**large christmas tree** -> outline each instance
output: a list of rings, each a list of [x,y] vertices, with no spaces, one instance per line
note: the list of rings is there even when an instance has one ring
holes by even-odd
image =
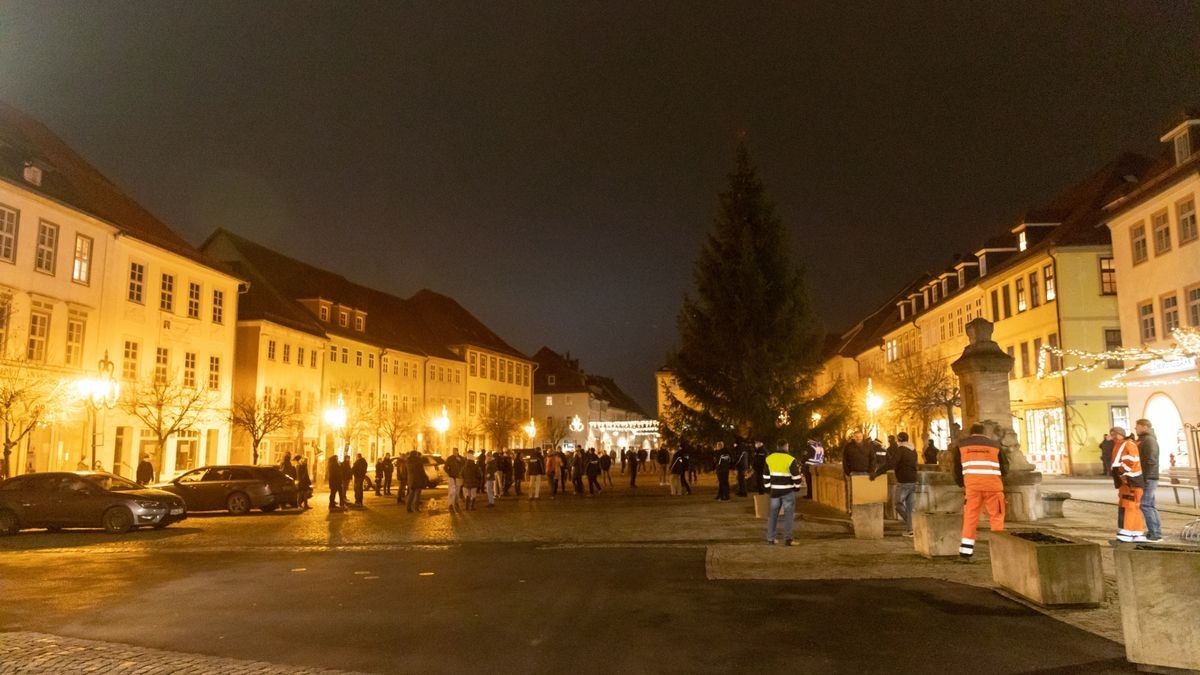
[[[680,342],[667,363],[683,396],[667,392],[668,409],[665,421],[669,434],[696,442],[710,442],[735,436],[766,441],[783,436],[794,443],[824,430],[835,422],[837,391],[815,398],[810,386],[820,366],[821,337],[806,290],[802,266],[793,260],[787,234],[765,192],[744,144],[739,145],[735,171],[729,175],[729,187],[720,194],[720,207],[713,228],[694,267],[695,290],[685,297],[678,319]]]

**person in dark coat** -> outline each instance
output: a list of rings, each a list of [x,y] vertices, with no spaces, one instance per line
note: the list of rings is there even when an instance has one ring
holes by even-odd
[[[383,479],[383,494],[389,496],[392,494],[392,486],[395,469],[391,456],[389,454],[384,456],[383,465],[384,472]]]
[[[347,446],[345,457],[343,457],[341,465],[341,474],[343,482],[343,494],[349,491],[351,481],[353,477],[353,464],[350,458],[350,452]]]
[[[354,487],[355,506],[363,506],[363,499],[364,481],[366,480],[368,468],[368,463],[361,453],[358,453],[356,459],[351,468]]]
[[[420,498],[421,490],[427,487],[427,479],[425,474],[423,456],[417,451],[413,449],[405,460],[408,480],[407,485],[408,495],[406,501],[406,511],[411,512],[416,512],[420,510]]]
[[[522,496],[522,483],[525,477],[527,468],[525,461],[521,456],[519,451],[515,453],[512,461],[515,492],[516,496]]]
[[[691,490],[688,481],[689,457],[687,452],[682,446],[676,453],[670,464],[670,469],[671,473],[677,476],[680,483],[680,489],[690,496]]]
[[[762,441],[754,441],[754,451],[751,457],[751,463],[753,488],[757,494],[765,494],[767,490],[764,482],[762,478],[766,464],[767,452]]]
[[[1106,472],[1110,470],[1111,466],[1114,447],[1114,442],[1110,434],[1105,433],[1103,439],[1099,444],[1102,467]]]
[[[594,448],[589,448],[584,458],[585,464],[585,472],[588,482],[588,495],[592,496],[598,492],[602,491],[599,479],[601,473],[600,460]]]
[[[459,479],[462,486],[465,510],[474,510],[476,497],[482,482],[482,471],[476,461],[474,450],[468,450],[465,459],[460,468]]]
[[[136,482],[142,485],[147,485],[155,482],[155,471],[153,466],[150,461],[150,454],[144,454],[138,464],[136,470]]]
[[[896,489],[894,497],[894,508],[905,524],[904,536],[909,537],[913,536],[912,516],[914,505],[918,476],[916,451],[910,442],[907,432],[899,432],[897,444],[887,452],[887,469],[894,472],[896,483]]]
[[[329,506],[330,510],[340,510],[345,508],[346,497],[345,492],[345,485],[342,478],[342,465],[336,454],[330,457],[327,462],[326,477],[327,483],[330,491],[329,502]]]
[[[932,438],[928,440],[923,452],[923,462],[926,464],[938,464],[938,455],[939,451],[935,444]]]
[[[381,497],[384,479],[384,458],[377,457],[374,469],[375,474],[374,483],[374,491],[377,496]]]
[[[721,501],[726,501],[730,500],[730,488],[729,475],[732,465],[733,460],[730,452],[725,446],[724,442],[719,441],[716,445],[715,452],[715,468],[718,484],[716,500]]]
[[[312,494],[312,487],[311,477],[309,473],[307,459],[302,455],[297,458],[295,469],[297,476],[297,488],[298,492],[297,501],[297,506],[302,509],[310,509],[308,501]]]
[[[636,457],[632,450],[629,451],[630,457],[629,461],[630,477],[630,487],[634,488],[638,487],[636,483],[639,470],[639,463]]]
[[[584,452],[577,448],[573,454],[572,465],[572,478],[575,494],[580,495],[584,495],[583,478],[586,465],[584,457]]]
[[[294,480],[297,478],[296,470],[289,453],[285,453],[281,461],[280,467],[280,471]]]
[[[746,474],[750,467],[751,446],[744,441],[737,444],[737,455],[734,465],[737,481],[737,496],[742,497],[747,496]]]
[[[611,473],[611,469],[613,462],[613,457],[608,453],[601,452],[599,456],[601,473],[604,480],[604,485],[610,487],[612,486]]]

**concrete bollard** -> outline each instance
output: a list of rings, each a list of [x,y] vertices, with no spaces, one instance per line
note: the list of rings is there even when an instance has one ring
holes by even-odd
[[[958,555],[961,541],[962,513],[931,512],[918,512],[913,513],[914,549],[923,556],[929,558]]]
[[[880,503],[869,503],[865,504],[855,504],[851,516],[856,539],[884,539],[884,505]]]

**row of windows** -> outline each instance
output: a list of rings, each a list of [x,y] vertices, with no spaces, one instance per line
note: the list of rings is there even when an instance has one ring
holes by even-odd
[[[1043,302],[1055,301],[1057,290],[1053,263],[1047,263],[1040,270],[1035,270],[1013,280],[1012,284],[1007,284],[991,291],[990,297],[993,322],[1013,316],[1014,301],[1017,314],[1040,306]]]
[[[350,321],[350,311],[346,309],[338,309],[338,324],[342,327],[349,327]],[[356,312],[354,318],[354,329],[358,332],[365,332],[365,315]],[[323,304],[319,307],[318,314],[321,321],[326,322],[330,320],[331,307],[327,304]]]
[[[1013,370],[1010,371],[1010,378],[1018,377],[1023,378],[1037,375],[1037,365],[1044,345],[1054,348],[1059,346],[1057,333],[1051,333],[1045,338],[1036,338],[1031,342],[1022,342],[1017,345],[1007,347],[1006,351],[1009,356],[1014,358]],[[1056,371],[1061,369],[1061,357],[1050,354],[1047,358],[1046,371]]]
[[[50,358],[50,343],[51,321],[54,314],[52,305],[33,300],[30,309],[25,358],[31,362],[46,363]],[[63,365],[78,367],[82,365],[84,337],[86,329],[87,315],[80,310],[70,309],[67,315],[67,327],[65,339]],[[0,351],[7,355],[7,350],[12,311],[10,303],[6,301],[0,303]]]
[[[281,358],[282,363],[287,364],[292,363],[292,345],[287,343],[277,346],[277,340],[269,339],[267,343],[267,349],[266,356],[269,361],[277,361],[277,356]],[[295,364],[301,367],[307,364],[309,368],[317,369],[318,353],[316,349],[306,350],[305,346],[296,346],[295,357]]]
[[[127,296],[128,301],[145,305],[147,290],[146,264],[131,261],[129,270]],[[163,273],[160,278],[159,309],[167,313],[174,313],[176,302],[176,279],[174,274]],[[199,319],[201,314],[201,305],[202,289],[199,283],[189,282],[186,299],[186,314],[188,318]],[[211,319],[214,324],[224,324],[224,290],[212,290]]]
[[[1157,304],[1158,315],[1156,318],[1156,304],[1154,300],[1145,300],[1138,303],[1137,308],[1139,332],[1142,342],[1151,342],[1161,338],[1170,337],[1172,331],[1182,326],[1185,319],[1189,327],[1200,327],[1200,284],[1184,290],[1182,296],[1183,307],[1181,309],[1179,296],[1174,291],[1159,297]],[[1157,331],[1161,324],[1162,334]],[[1161,323],[1155,320],[1160,319]]]
[[[530,386],[530,366],[507,359],[472,351],[468,358],[470,376],[483,378],[523,386]]]
[[[141,344],[135,340],[125,340],[123,346],[121,370],[121,378],[127,381],[138,381],[140,372]],[[169,382],[172,376],[170,352],[168,348],[159,347],[155,349],[153,377],[155,382],[162,383]],[[196,352],[185,351],[183,357],[182,386],[189,388],[198,387],[198,356]],[[221,356],[211,355],[209,357],[205,383],[208,389],[220,389]]]
[[[1189,196],[1175,203],[1174,210],[1178,241],[1180,246],[1200,239],[1200,230],[1198,230],[1195,200],[1193,196]],[[1172,249],[1173,241],[1171,229],[1171,210],[1166,207],[1150,215],[1150,236],[1152,240],[1154,253],[1156,257],[1166,254]],[[1132,263],[1136,265],[1149,260],[1150,243],[1147,239],[1147,223],[1143,220],[1133,224],[1130,229]]]
[[[296,391],[290,399],[287,388],[280,388],[276,394],[272,387],[266,386],[264,390],[262,400],[265,405],[272,406],[278,410],[287,410],[290,406],[293,413],[301,414],[305,396],[304,392]],[[317,393],[310,390],[307,394],[307,404],[304,411],[311,414],[316,410]]]
[[[35,271],[52,276],[56,276],[60,239],[60,229],[58,225],[41,219],[38,224],[38,229],[34,252],[33,267]],[[18,250],[18,237],[20,225],[20,213],[16,209],[0,204],[0,260],[15,264],[17,260]],[[93,266],[94,240],[86,235],[76,234],[74,246],[74,257],[72,267],[72,281],[89,286]]]
[[[483,417],[488,414],[488,410],[500,410],[502,413],[506,411],[517,417],[523,419],[530,416],[530,399],[520,399],[512,397],[471,391],[468,395],[468,415]]]

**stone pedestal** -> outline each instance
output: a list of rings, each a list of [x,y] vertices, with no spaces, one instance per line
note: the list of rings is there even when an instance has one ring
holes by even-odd
[[[1200,547],[1181,545],[1143,544],[1117,544],[1114,555],[1127,657],[1130,662],[1146,665],[1200,671]]]
[[[888,482],[886,477],[881,476],[872,481],[868,474],[857,474],[851,474],[851,499],[852,507],[856,509],[858,505],[877,503],[881,505],[888,500]]]
[[[854,505],[851,517],[854,529],[855,539],[882,539],[884,535],[883,503],[879,502],[874,503]]]
[[[1094,543],[1074,539],[1052,531],[1032,530],[1018,530],[989,533],[989,551],[994,581],[999,585],[1041,606],[1098,606],[1104,599],[1104,577],[1102,572],[1100,547]]]
[[[918,511],[913,514],[914,549],[923,556],[930,558],[958,555],[961,541],[962,514],[951,512],[924,512]]]
[[[1007,506],[1006,521],[1013,522],[1035,522],[1042,518],[1042,501],[1040,493],[1041,473],[1034,471],[1011,472],[1004,478],[1005,494]]]
[[[918,474],[917,494],[914,507],[916,512],[962,512],[965,496],[964,490],[956,485],[951,473],[935,470],[920,470]]]

